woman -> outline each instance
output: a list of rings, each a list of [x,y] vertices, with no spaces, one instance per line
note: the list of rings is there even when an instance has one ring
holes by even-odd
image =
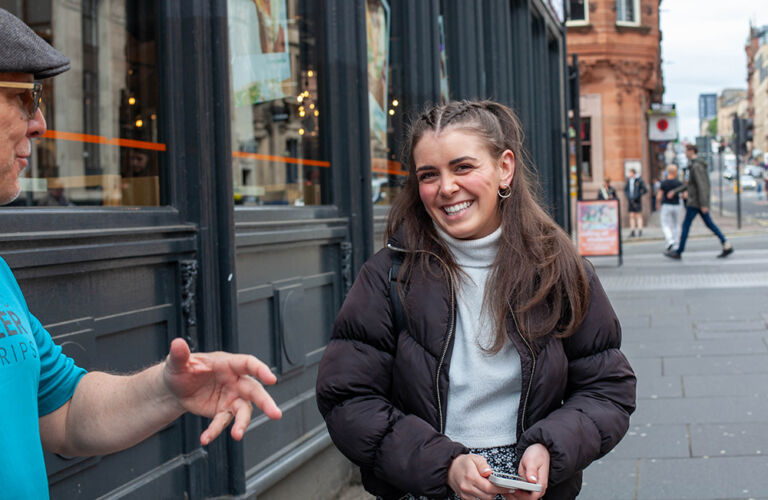
[[[506,498],[574,498],[581,487],[581,469],[608,452],[625,434],[635,402],[635,376],[620,350],[620,325],[593,270],[578,257],[569,238],[538,205],[531,193],[528,166],[524,156],[522,127],[512,111],[498,103],[486,102],[453,102],[427,110],[413,123],[403,155],[410,171],[406,184],[391,209],[387,229],[389,244],[364,264],[340,312],[319,369],[317,388],[318,404],[335,445],[361,468],[365,489],[382,498],[431,498],[494,499],[500,493]],[[489,482],[491,471],[514,472],[543,486],[542,493],[510,492]],[[405,319],[398,321],[397,304],[402,304]]]
[[[605,177],[603,183],[598,191],[597,200],[607,200],[618,199],[615,189],[611,185],[611,181],[609,177]]]

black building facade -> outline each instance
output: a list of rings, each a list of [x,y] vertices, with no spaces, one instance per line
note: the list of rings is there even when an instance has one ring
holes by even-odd
[[[313,498],[332,497],[351,469],[332,447],[314,400],[316,370],[338,309],[361,264],[381,245],[388,206],[406,176],[398,157],[400,139],[409,115],[442,99],[491,98],[514,107],[522,117],[547,206],[560,225],[568,226],[564,33],[558,10],[542,0],[2,0],[0,6],[11,11],[72,59],[72,70],[44,84],[44,110],[49,130],[37,143],[19,200],[1,209],[0,254],[13,269],[32,310],[71,357],[89,370],[132,371],[162,360],[173,337],[184,336],[195,349],[240,351],[254,354],[272,366],[280,381],[270,391],[285,413],[276,423],[256,415],[242,443],[223,437],[203,449],[198,440],[206,421],[187,415],[136,447],[110,456],[86,458],[46,456],[52,498],[138,497],[163,498],[247,497],[292,498],[308,491]]]

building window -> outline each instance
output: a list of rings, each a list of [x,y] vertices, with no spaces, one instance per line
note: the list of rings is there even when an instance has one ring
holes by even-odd
[[[569,11],[568,24],[584,24],[588,22],[588,0],[569,0]]]
[[[326,112],[319,98],[323,72],[319,57],[321,16],[316,12],[317,1],[305,0],[227,0],[228,12],[231,88],[232,149],[235,205],[318,205],[330,203],[330,163],[324,158],[321,138],[323,121]]]
[[[616,0],[617,24],[634,25],[640,25],[640,9],[639,0]]]
[[[22,179],[22,192],[12,205],[37,207],[86,206],[156,206],[161,204],[160,182],[166,159],[166,145],[162,136],[159,84],[157,53],[157,4],[152,0],[73,1],[57,0],[42,2],[35,0],[22,0],[3,5],[13,14],[24,20],[35,32],[71,59],[71,69],[55,78],[43,81],[43,102],[41,106],[49,128],[43,138],[35,143],[29,168]]]
[[[591,181],[593,176],[592,173],[592,154],[591,131],[591,117],[581,117],[580,123],[581,127],[580,133],[581,139],[581,163],[580,174],[583,181]]]

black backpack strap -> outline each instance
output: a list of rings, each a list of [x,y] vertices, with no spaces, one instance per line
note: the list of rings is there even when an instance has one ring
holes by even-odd
[[[405,327],[405,320],[403,306],[398,288],[398,276],[400,268],[403,262],[403,256],[401,252],[395,251],[391,251],[391,266],[389,270],[390,292],[390,299],[392,307],[395,331],[397,334]]]

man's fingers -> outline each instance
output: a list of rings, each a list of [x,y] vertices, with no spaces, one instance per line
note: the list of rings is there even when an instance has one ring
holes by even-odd
[[[281,419],[282,413],[272,398],[263,386],[258,382],[252,378],[248,377],[242,377],[238,385],[239,394],[241,398],[254,404],[271,419]]]
[[[246,431],[252,415],[252,405],[244,400],[240,400],[236,405],[234,423],[232,428],[231,435],[235,440],[240,441],[243,437]]]
[[[253,377],[267,385],[273,385],[277,380],[276,376],[271,371],[267,365],[252,355],[238,354],[232,354],[216,353],[227,356],[226,361],[231,370],[239,376],[247,375]]]
[[[215,415],[207,429],[201,434],[201,444],[206,445],[208,444],[220,435],[223,430],[229,425],[233,417],[233,413],[230,411],[222,411]]]
[[[175,338],[171,344],[167,361],[170,366],[171,371],[175,373],[181,370],[185,366],[189,359],[191,354],[189,347],[185,340],[180,338]]]

